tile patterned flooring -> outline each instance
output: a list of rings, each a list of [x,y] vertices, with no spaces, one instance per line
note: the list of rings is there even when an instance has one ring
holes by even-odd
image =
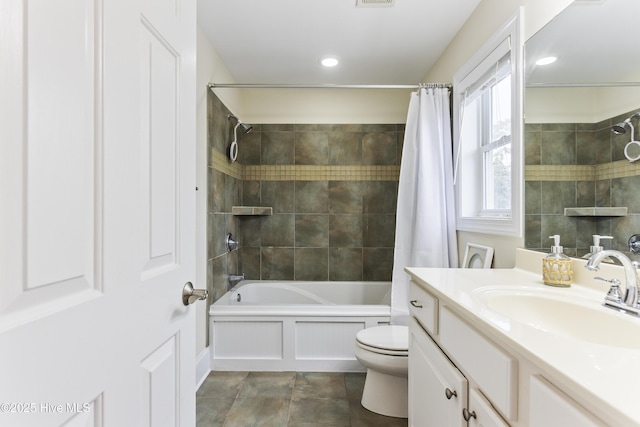
[[[379,415],[371,412],[362,407],[360,401],[365,378],[365,373],[242,372],[229,372],[217,371],[211,373],[197,392],[197,426],[202,427],[220,426],[225,427],[313,427],[317,426],[348,427],[407,427],[407,420]]]

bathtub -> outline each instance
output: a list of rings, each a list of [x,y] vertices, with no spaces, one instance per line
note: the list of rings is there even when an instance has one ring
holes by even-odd
[[[252,281],[246,280],[236,285],[210,307],[210,327],[211,365],[213,370],[361,372],[366,371],[354,357],[355,335],[361,329],[389,323],[391,282],[314,282],[292,281]]]

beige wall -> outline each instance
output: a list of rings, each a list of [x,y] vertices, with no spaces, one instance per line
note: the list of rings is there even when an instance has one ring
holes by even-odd
[[[451,81],[453,76],[494,33],[517,12],[519,6],[524,6],[523,18],[523,28],[524,40],[529,38],[569,4],[573,0],[483,0],[476,9],[433,67],[425,76],[424,81]],[[460,260],[462,260],[467,242],[472,242],[493,247],[495,251],[493,264],[494,268],[509,268],[515,265],[515,249],[524,247],[524,236],[517,238],[469,232],[458,232],[458,240]]]
[[[555,88],[528,88],[525,93],[525,123],[595,123],[605,119],[619,115],[638,108],[640,97],[640,87],[626,87]]]
[[[242,89],[242,95],[243,99],[242,120],[249,123],[271,124],[276,123],[308,124],[313,123],[349,123],[372,124],[405,123],[411,90],[382,89],[378,90],[356,89]],[[221,94],[231,89],[219,89]]]

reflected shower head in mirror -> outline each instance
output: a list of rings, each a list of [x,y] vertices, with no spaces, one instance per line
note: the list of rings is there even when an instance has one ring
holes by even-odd
[[[632,131],[632,133],[634,129],[632,124],[631,123],[631,119],[636,119],[640,118],[640,112],[637,112],[622,122],[618,123],[613,126],[612,127],[612,132],[619,135],[624,133],[625,135],[626,131],[625,126],[629,126]],[[632,135],[632,140],[634,139]]]
[[[627,133],[626,132],[626,128],[627,124],[631,125],[629,119],[628,119],[623,122],[618,123],[612,127],[612,132],[619,135]]]

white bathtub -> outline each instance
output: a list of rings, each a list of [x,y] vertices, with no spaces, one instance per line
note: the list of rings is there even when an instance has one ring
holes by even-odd
[[[354,357],[355,335],[361,329],[389,323],[391,282],[312,282],[290,281],[243,281],[234,287],[210,307],[210,341],[213,370],[274,371],[310,371],[361,372],[366,371]]]

